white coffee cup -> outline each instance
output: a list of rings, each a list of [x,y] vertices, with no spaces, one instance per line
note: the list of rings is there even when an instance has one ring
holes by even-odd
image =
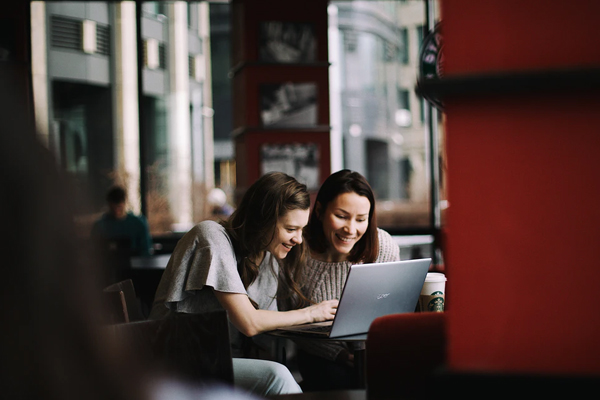
[[[422,288],[419,300],[419,309],[423,312],[428,311],[439,312],[444,311],[445,293],[445,284],[447,280],[443,273],[437,273],[428,273]]]

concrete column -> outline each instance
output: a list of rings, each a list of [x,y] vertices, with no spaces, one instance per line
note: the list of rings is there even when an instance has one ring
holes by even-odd
[[[140,185],[139,116],[137,73],[137,56],[135,3],[130,1],[115,3],[114,44],[114,83],[113,87],[115,136],[114,144],[116,173],[121,176],[127,189],[130,206],[135,213],[141,213]]]
[[[203,91],[202,98],[203,108],[203,118],[204,174],[205,184],[207,189],[214,187],[214,140],[213,117],[214,113],[212,99],[212,81],[210,36],[209,2],[203,2],[198,4],[199,12],[199,32],[203,45],[202,51],[204,64]]]
[[[185,2],[176,2],[169,5],[168,71],[169,75],[169,92],[168,96],[169,120],[170,157],[171,163],[169,183],[170,187],[169,194],[170,203],[175,223],[174,230],[188,230],[193,225],[192,189],[190,114],[189,76],[188,67],[188,50],[187,7]]]
[[[331,126],[330,137],[331,159],[331,171],[335,172],[342,169],[344,165],[343,142],[343,137],[342,126],[343,128],[341,97],[341,64],[340,33],[338,23],[338,8],[334,5],[328,5],[328,30],[329,60],[331,64],[329,71],[330,105],[330,118]]]
[[[50,91],[48,82],[47,43],[46,7],[45,2],[39,1],[33,1],[31,4],[31,43],[32,49],[31,54],[32,60],[31,64],[35,119],[37,131],[42,142],[51,149],[57,148],[52,141],[49,104],[50,104]]]

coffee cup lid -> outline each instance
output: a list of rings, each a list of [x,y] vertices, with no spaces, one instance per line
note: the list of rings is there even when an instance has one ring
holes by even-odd
[[[425,281],[428,282],[439,282],[446,281],[447,279],[443,273],[437,273],[433,272],[435,273],[427,273],[427,275]]]

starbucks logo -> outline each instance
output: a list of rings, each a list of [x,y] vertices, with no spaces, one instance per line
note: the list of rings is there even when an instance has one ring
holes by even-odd
[[[440,312],[444,311],[444,300],[443,293],[440,291],[436,291],[431,294],[431,296],[435,296],[430,301],[427,306],[428,311],[435,312]]]

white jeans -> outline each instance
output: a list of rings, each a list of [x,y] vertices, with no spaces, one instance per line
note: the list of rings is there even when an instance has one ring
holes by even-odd
[[[302,393],[302,390],[287,367],[279,363],[271,361],[256,359],[233,358],[233,363],[234,385],[239,388],[261,396],[267,396],[279,394],[283,394]]]

